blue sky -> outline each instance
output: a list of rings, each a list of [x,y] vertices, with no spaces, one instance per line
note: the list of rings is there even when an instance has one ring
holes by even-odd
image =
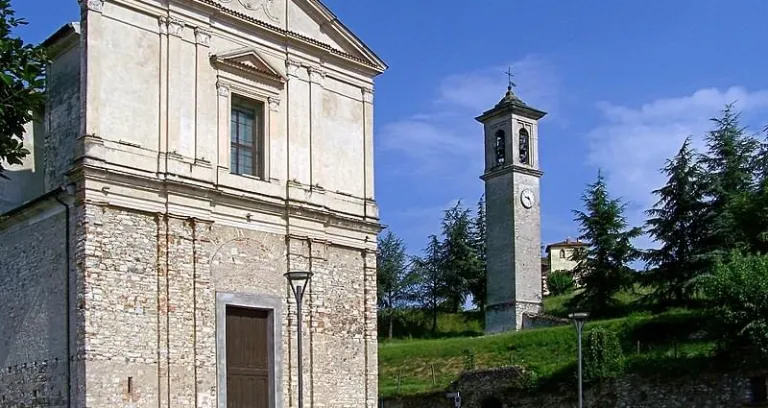
[[[501,99],[506,87],[505,67],[511,65],[516,73],[517,93],[529,104],[548,112],[539,130],[542,170],[542,239],[545,244],[578,234],[571,210],[581,207],[580,194],[602,168],[613,194],[627,200],[630,222],[642,222],[642,211],[654,202],[649,192],[664,182],[657,170],[676,151],[684,138],[692,134],[697,142],[710,126],[708,122],[727,102],[735,102],[752,131],[768,123],[768,54],[764,45],[768,38],[768,4],[765,0],[583,1],[542,0],[538,1],[483,0],[472,2],[453,0],[325,0],[336,15],[391,66],[376,82],[376,194],[384,224],[406,240],[411,253],[419,253],[429,234],[438,233],[441,212],[459,199],[473,208],[482,191],[482,127],[472,118]],[[64,23],[80,16],[76,0],[12,0],[13,8],[31,24],[20,31],[25,41],[40,42]]]

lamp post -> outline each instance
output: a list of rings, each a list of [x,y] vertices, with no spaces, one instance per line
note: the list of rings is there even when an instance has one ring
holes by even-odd
[[[298,382],[298,408],[303,408],[303,381],[302,336],[302,301],[305,290],[312,276],[312,272],[301,271],[287,272],[284,275],[289,282],[297,304],[296,310],[297,316],[297,344],[298,366],[298,374],[297,378]]]
[[[569,318],[573,321],[577,330],[578,344],[578,359],[577,363],[578,369],[578,407],[583,408],[583,400],[582,377],[582,334],[584,325],[588,317],[588,313],[582,312],[569,314]]]

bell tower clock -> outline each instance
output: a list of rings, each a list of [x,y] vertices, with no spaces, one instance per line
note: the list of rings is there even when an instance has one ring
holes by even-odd
[[[484,125],[485,155],[485,170],[481,178],[485,183],[487,228],[487,294],[485,324],[486,334],[522,328],[524,313],[540,313],[542,302],[540,184],[541,173],[538,157],[538,121],[547,114],[527,105],[511,91],[514,85],[511,81],[506,94],[497,105],[475,119]]]

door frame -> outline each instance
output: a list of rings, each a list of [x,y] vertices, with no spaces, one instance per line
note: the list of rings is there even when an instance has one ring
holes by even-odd
[[[271,391],[270,402],[270,408],[283,408],[283,383],[282,379],[283,353],[282,329],[283,325],[283,303],[281,297],[258,294],[233,293],[216,292],[216,325],[217,407],[226,408],[227,404],[227,379],[226,356],[226,307],[230,306],[268,311],[269,317],[268,349],[270,378],[269,387]]]

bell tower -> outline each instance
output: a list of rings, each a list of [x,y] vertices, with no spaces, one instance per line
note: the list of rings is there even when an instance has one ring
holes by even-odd
[[[540,313],[542,300],[541,250],[540,179],[543,174],[539,167],[538,136],[538,121],[547,114],[525,104],[512,90],[514,85],[511,81],[505,96],[492,108],[475,119],[484,125],[485,161],[485,170],[481,178],[485,183],[487,228],[487,295],[485,325],[486,334],[522,329],[524,313]]]

